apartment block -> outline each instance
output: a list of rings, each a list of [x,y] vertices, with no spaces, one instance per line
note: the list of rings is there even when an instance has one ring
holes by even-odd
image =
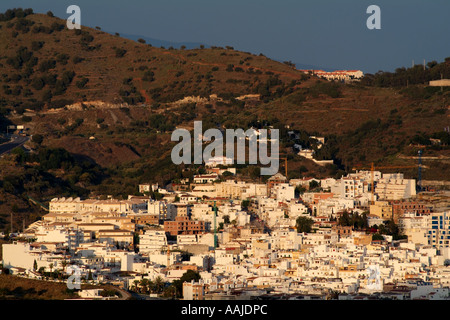
[[[174,221],[164,221],[164,231],[169,234],[173,236],[180,235],[186,235],[199,234],[205,232],[205,224],[203,221],[195,220],[191,220],[186,216],[177,216]]]

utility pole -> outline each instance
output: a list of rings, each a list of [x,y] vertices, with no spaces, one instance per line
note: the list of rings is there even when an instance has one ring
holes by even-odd
[[[217,235],[216,220],[217,210],[216,201],[214,201],[214,251],[217,247]]]
[[[214,201],[214,209],[213,207],[214,213],[214,265],[216,262],[216,257],[217,239],[217,233],[216,222],[216,218],[217,210],[216,201]]]

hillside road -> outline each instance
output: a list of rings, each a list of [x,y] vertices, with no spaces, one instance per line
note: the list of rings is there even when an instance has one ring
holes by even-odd
[[[12,135],[11,138],[10,142],[7,142],[0,145],[0,156],[4,154],[9,152],[15,148],[22,145],[28,141],[30,137],[17,135]]]

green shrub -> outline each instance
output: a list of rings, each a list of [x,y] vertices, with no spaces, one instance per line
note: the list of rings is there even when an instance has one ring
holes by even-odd
[[[76,86],[81,89],[84,88],[85,88],[86,85],[89,81],[89,79],[84,77],[82,79],[76,82]]]
[[[128,51],[122,48],[116,48],[115,51],[115,56],[118,58],[120,58],[123,57],[126,53]]]

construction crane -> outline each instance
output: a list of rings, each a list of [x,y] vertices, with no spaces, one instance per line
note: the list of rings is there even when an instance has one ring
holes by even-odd
[[[351,169],[354,170],[370,170],[371,172],[371,204],[374,204],[374,172],[375,170],[386,169],[391,169],[410,168],[415,168],[419,165],[419,174],[421,169],[421,164],[417,165],[401,166],[379,166],[375,167],[373,161],[370,168],[355,167]]]
[[[282,157],[284,158],[278,158],[281,160],[285,160],[285,176],[287,179],[288,175],[288,170],[287,157]]]

